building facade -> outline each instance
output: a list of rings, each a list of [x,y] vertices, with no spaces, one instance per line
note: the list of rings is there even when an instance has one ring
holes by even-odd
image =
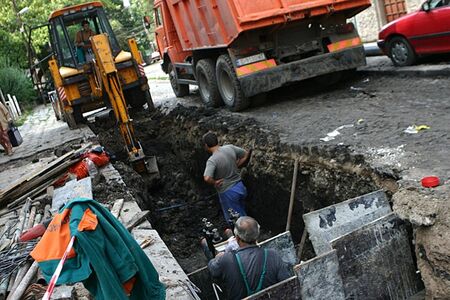
[[[373,42],[377,40],[379,30],[386,24],[408,13],[414,12],[419,9],[425,0],[371,0],[371,7],[370,7],[356,16],[353,21],[355,24],[361,37],[364,42]]]

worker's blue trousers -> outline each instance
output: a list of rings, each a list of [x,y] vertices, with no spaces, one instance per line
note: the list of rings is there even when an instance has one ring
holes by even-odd
[[[247,216],[245,209],[244,201],[247,195],[247,190],[241,180],[233,186],[224,192],[219,194],[219,198],[224,217],[227,222],[230,222],[230,216],[228,210],[230,208],[237,212],[242,216]]]

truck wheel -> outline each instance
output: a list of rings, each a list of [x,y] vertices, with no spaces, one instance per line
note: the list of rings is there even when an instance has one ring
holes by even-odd
[[[174,92],[177,97],[183,97],[188,95],[189,93],[189,85],[187,84],[180,84],[178,83],[174,68],[170,62],[169,61],[168,67],[169,77],[172,88]]]
[[[245,97],[239,82],[236,74],[231,60],[228,55],[221,55],[218,59],[216,65],[216,76],[218,84],[218,88],[221,96],[225,105],[232,111],[239,111],[243,110],[248,107],[250,103],[249,99]]]
[[[197,63],[196,70],[197,79],[201,98],[204,104],[208,107],[220,107],[223,103],[218,89],[215,71],[215,65],[213,59],[202,59]]]
[[[397,36],[397,37],[392,38],[389,42],[388,46],[389,56],[395,66],[408,66],[414,64],[416,59],[416,55],[413,49],[409,43],[405,38]]]

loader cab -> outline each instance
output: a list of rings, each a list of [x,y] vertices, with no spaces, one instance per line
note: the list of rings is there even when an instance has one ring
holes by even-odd
[[[51,14],[49,21],[50,25],[50,40],[60,67],[80,68],[89,61],[91,54],[88,49],[81,49],[75,45],[76,34],[82,29],[82,21],[88,21],[90,29],[94,32],[94,35],[104,33],[108,34],[111,48],[115,57],[121,50],[107,18],[104,10],[100,2],[93,2],[64,8]]]

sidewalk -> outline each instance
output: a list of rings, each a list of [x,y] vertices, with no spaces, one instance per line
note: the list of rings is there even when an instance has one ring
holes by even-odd
[[[372,57],[367,57],[367,65],[358,69],[358,71],[372,74],[389,75],[406,74],[404,75],[417,76],[429,77],[436,76],[450,76],[450,63],[444,61],[439,63],[433,62],[432,63],[422,62],[419,61],[417,65],[410,66],[404,67],[395,67],[391,61],[387,56],[374,56]]]
[[[23,139],[23,143],[19,146],[14,148],[14,153],[12,156],[0,155],[0,165],[13,161],[29,157],[37,153],[57,147],[71,141],[79,139],[85,139],[86,140],[95,137],[92,131],[86,126],[73,130],[70,130],[67,124],[61,121],[57,121],[54,115],[51,105],[42,105],[35,108],[34,112],[29,117],[23,126],[18,127]]]
[[[55,158],[55,155],[49,154],[35,162],[27,161],[26,159],[46,150],[51,150],[72,141],[90,140],[96,137],[87,125],[75,130],[70,130],[67,124],[61,121],[57,121],[54,115],[51,105],[41,105],[36,108],[19,130],[23,138],[23,143],[19,146],[14,148],[14,153],[11,157],[4,154],[0,154],[0,189],[6,186],[25,175],[30,174],[42,168]]]

